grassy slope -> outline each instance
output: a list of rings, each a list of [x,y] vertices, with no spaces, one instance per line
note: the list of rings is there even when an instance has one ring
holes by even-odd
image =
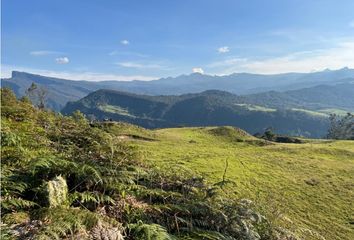
[[[241,142],[234,139],[239,133],[232,133],[227,136],[216,136],[210,133],[210,128],[177,128],[173,129],[163,129],[154,131],[156,138],[160,141],[136,141],[131,143],[138,146],[148,162],[160,165],[161,168],[174,166],[192,169],[202,174],[213,184],[221,181],[226,159],[229,163],[226,178],[235,182],[227,184],[224,188],[226,193],[233,197],[240,198],[246,197],[255,201],[264,207],[263,211],[274,216],[274,221],[286,226],[295,231],[305,239],[354,239],[353,225],[348,224],[354,219],[353,205],[354,141],[310,141],[305,144],[259,144],[257,140],[253,141],[251,136],[241,136],[251,141]],[[305,182],[314,182],[314,186]]]

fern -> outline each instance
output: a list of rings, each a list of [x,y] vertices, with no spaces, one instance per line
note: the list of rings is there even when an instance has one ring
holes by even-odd
[[[237,239],[229,236],[226,236],[220,233],[215,231],[210,231],[197,229],[193,231],[187,231],[187,234],[183,236],[180,237],[181,240],[192,240],[196,239],[211,240],[235,240]]]
[[[34,202],[17,197],[12,197],[8,196],[6,197],[1,198],[1,209],[5,210],[6,211],[11,211],[32,208],[39,205]]]
[[[15,147],[21,147],[21,137],[18,135],[8,130],[9,131],[1,131],[1,143],[2,147],[10,146]]]
[[[131,224],[128,226],[130,233],[134,238],[134,239],[141,240],[172,240],[176,239],[174,236],[169,234],[165,228],[157,224],[146,224],[142,222],[140,222],[136,224]]]
[[[36,212],[35,214],[38,218],[47,223],[43,228],[41,228],[37,236],[38,239],[61,239],[65,236],[71,236],[80,230],[84,230],[84,231],[92,229],[100,220],[100,216],[87,210],[62,208],[47,209],[43,208]]]
[[[3,224],[1,227],[0,235],[0,239],[3,240],[13,240],[17,239],[13,236],[12,235],[10,232],[10,231],[6,225],[4,226]]]
[[[2,196],[10,194],[13,195],[18,195],[22,193],[27,189],[28,185],[28,184],[22,176],[16,174],[8,168],[5,169],[4,166],[1,170],[1,178],[0,176],[1,182],[1,184]]]
[[[70,200],[72,203],[76,201],[80,202],[82,204],[95,203],[99,205],[102,204],[111,204],[111,205],[115,203],[114,199],[107,195],[97,192],[91,192],[87,191],[85,192],[75,192],[71,194],[70,195]]]

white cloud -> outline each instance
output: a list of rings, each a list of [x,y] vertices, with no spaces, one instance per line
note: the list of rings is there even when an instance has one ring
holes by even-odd
[[[131,43],[127,40],[121,40],[121,44],[125,45],[129,45]]]
[[[316,70],[322,70],[327,68],[334,69],[338,69],[346,66],[354,69],[354,40],[346,41],[339,43],[334,47],[326,49],[320,49],[311,51],[297,52],[278,57],[262,59],[249,59],[236,57],[217,62],[213,62],[207,66],[214,69],[217,74],[229,74],[237,72],[246,72],[270,74],[292,72],[310,72]]]
[[[194,67],[196,68],[192,68],[192,72],[195,73],[197,73],[204,74],[204,70],[203,69],[199,67]]]
[[[11,71],[19,71],[31,73],[46,76],[59,78],[73,80],[99,81],[110,80],[129,81],[136,80],[140,80],[144,81],[155,80],[159,77],[140,75],[120,75],[104,73],[85,71],[69,72],[71,71],[55,71],[39,69],[30,68],[17,66],[3,65],[1,67],[1,78],[7,78],[11,77]]]
[[[32,51],[31,50],[30,55],[35,56],[43,56],[57,54],[62,54],[61,52],[53,51],[43,50],[39,50],[37,51]]]
[[[226,53],[230,51],[230,50],[228,46],[225,46],[218,48],[218,52],[221,53]]]
[[[137,52],[121,51],[117,51],[115,50],[108,53],[109,56],[121,55],[122,56],[134,56],[142,58],[146,58],[150,56],[149,55],[143,54]]]
[[[67,57],[60,57],[55,59],[56,63],[61,64],[65,64],[69,63],[69,58]]]
[[[232,57],[221,61],[214,62],[210,64],[207,65],[207,67],[211,68],[224,67],[228,67],[245,62],[247,62],[247,59],[245,58],[236,57]]]
[[[129,68],[144,69],[168,69],[168,68],[162,65],[154,63],[147,63],[129,62],[119,62],[115,64],[121,67]]]

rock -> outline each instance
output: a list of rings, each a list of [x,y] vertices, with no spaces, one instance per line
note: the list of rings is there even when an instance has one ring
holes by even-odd
[[[93,240],[124,240],[123,236],[121,232],[118,227],[105,226],[105,225],[100,222],[91,230],[90,235],[90,239]]]
[[[308,179],[304,180],[305,183],[311,186],[315,186],[319,184],[320,183],[319,180],[311,178],[312,179]]]
[[[240,204],[247,206],[249,206],[253,204],[252,200],[246,199],[241,199],[240,202]]]
[[[35,235],[43,225],[42,221],[36,220],[31,220],[31,221],[24,223],[18,224],[14,224],[9,227],[9,231],[8,231],[11,235],[11,236],[16,238],[17,239],[35,239],[34,237]]]
[[[68,206],[68,187],[65,179],[61,176],[58,176],[52,180],[48,182],[47,182],[45,191],[46,197],[48,207],[54,208],[55,207],[59,207]]]
[[[279,227],[277,228],[276,228],[274,232],[275,234],[274,238],[276,239],[274,240],[300,240],[300,238],[298,237],[293,233],[286,229]]]

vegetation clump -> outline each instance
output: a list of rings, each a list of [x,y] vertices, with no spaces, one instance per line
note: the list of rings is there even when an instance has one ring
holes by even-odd
[[[333,139],[354,140],[354,115],[350,113],[346,113],[348,114],[342,117],[338,115],[334,114],[330,114],[330,127],[328,131],[327,138]]]
[[[267,140],[268,141],[282,143],[295,143],[300,144],[298,143],[303,143],[304,141],[296,137],[294,137],[283,135],[279,135],[273,132],[274,131],[270,128],[269,128],[262,134],[255,134],[256,137]]]
[[[123,125],[99,123],[90,124],[81,112],[76,112],[70,117],[60,115],[32,105],[28,99],[17,100],[14,94],[9,89],[1,89],[1,135],[2,139],[1,202],[3,224],[0,239],[57,239],[61,238],[84,239],[237,239],[272,239],[275,235],[267,220],[253,209],[252,205],[232,199],[225,198],[218,194],[218,188],[207,183],[205,179],[190,171],[162,171],[158,168],[143,162],[134,146],[118,138],[121,134],[132,134],[146,138],[154,137],[142,129]]]
[[[209,133],[213,134],[213,135],[226,138],[232,140],[241,142],[247,139],[249,140],[254,139],[251,135],[241,129],[235,127],[229,126],[224,126],[220,127],[216,127],[209,130]]]

